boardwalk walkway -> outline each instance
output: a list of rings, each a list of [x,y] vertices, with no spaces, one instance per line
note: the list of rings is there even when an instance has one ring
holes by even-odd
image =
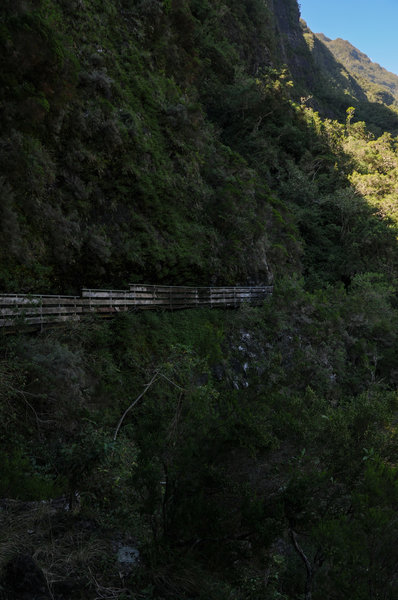
[[[142,285],[130,285],[128,290],[107,290],[83,289],[81,296],[45,295],[0,294],[0,327],[7,328],[14,327],[19,323],[26,325],[39,325],[61,323],[67,321],[77,321],[88,314],[96,313],[104,317],[109,317],[119,312],[149,309],[161,309],[172,310],[203,307],[218,308],[235,308],[244,303],[255,305],[261,304],[273,291],[273,286],[253,287],[202,287]]]

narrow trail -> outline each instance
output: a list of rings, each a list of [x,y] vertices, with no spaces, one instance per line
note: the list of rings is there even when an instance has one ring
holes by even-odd
[[[141,285],[131,284],[127,290],[113,290],[83,289],[80,296],[52,295],[0,294],[0,328],[13,329],[19,325],[41,326],[71,321],[79,321],[87,315],[95,313],[103,317],[111,317],[117,313],[136,310],[175,310],[204,307],[217,308],[236,308],[245,303],[253,305],[260,305],[273,291],[273,286],[247,287],[197,287],[181,286]]]

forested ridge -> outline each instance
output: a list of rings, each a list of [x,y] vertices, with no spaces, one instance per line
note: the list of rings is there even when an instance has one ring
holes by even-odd
[[[388,71],[378,64],[371,61],[370,58],[347,41],[340,38],[332,40],[321,34],[315,34],[327,47],[332,53],[338,62],[342,63],[352,75],[358,77],[359,81],[368,93],[368,98],[388,105],[396,104],[398,96],[398,76]]]
[[[398,322],[397,272],[398,111],[387,91],[338,62],[328,40],[312,33],[300,17],[297,0],[17,0],[4,0],[0,8],[0,293],[79,293],[81,286],[125,289],[131,282],[176,285],[274,285],[274,294],[262,307],[121,314],[108,322],[95,317],[40,332],[0,333],[0,595],[1,599],[238,600],[395,600],[398,594],[397,363]]]

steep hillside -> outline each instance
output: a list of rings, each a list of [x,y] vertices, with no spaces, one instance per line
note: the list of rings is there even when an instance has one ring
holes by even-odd
[[[241,600],[392,600],[398,597],[398,477],[398,311],[397,307],[398,247],[398,118],[394,108],[369,97],[369,88],[335,58],[331,50],[300,21],[297,0],[4,0],[0,8],[0,292],[77,292],[82,285],[117,288],[132,282],[190,284],[274,283],[274,293],[263,306],[235,310],[145,311],[120,314],[107,321],[94,317],[56,329],[27,332],[21,314],[11,336],[0,330],[0,600]]]
[[[304,36],[311,55],[310,59],[316,72],[315,83],[311,88],[314,98],[314,106],[324,114],[342,120],[348,103],[356,108],[358,118],[367,122],[369,128],[377,135],[385,131],[389,131],[395,136],[398,132],[398,107],[391,93],[391,89],[382,84],[382,77],[384,73],[380,72],[377,66],[371,67],[366,63],[366,69],[360,72],[350,59],[339,51],[340,45],[339,41],[334,42],[330,41],[322,34],[315,34],[310,30],[305,22],[301,21]],[[395,76],[384,71],[393,81]],[[361,56],[358,50],[353,49],[357,56]],[[388,81],[388,77],[383,80]]]
[[[49,290],[75,290],[82,285],[122,285],[131,280],[191,282],[267,280],[270,276],[267,255],[276,225],[271,225],[270,191],[241,157],[223,143],[219,130],[212,124],[226,90],[233,87],[235,78],[249,78],[267,53],[267,12],[257,16],[255,3],[233,5],[226,15],[199,3],[144,1],[133,4],[123,0],[103,6],[93,0],[81,4],[77,13],[69,2],[3,3],[3,26],[1,32],[1,92],[2,98],[1,160],[2,218],[0,274],[2,289]],[[254,55],[251,44],[261,37],[261,50]]]
[[[328,69],[318,67],[320,52],[309,52],[299,22],[296,0],[276,1],[268,6],[260,1],[203,3],[181,0],[130,3],[126,0],[105,6],[86,0],[76,13],[69,3],[58,0],[38,0],[34,3],[3,3],[3,25],[0,38],[2,115],[0,137],[2,212],[0,238],[0,286],[3,291],[77,292],[81,286],[124,286],[130,282],[190,283],[194,284],[268,282],[275,275],[300,270],[302,242],[291,211],[284,202],[285,179],[304,154],[314,155],[313,128],[291,102],[306,93],[314,96],[312,105],[329,115],[344,118],[348,105],[358,106],[358,117],[373,110],[354,79],[344,75],[336,86],[338,67],[330,53]],[[372,123],[388,120],[392,130],[395,122],[390,110],[378,104]],[[293,87],[284,66],[286,62],[296,83]]]
[[[328,38],[322,33],[315,34],[321,42],[326,45],[338,62],[344,65],[348,71],[359,79],[359,81],[363,81],[365,87],[367,82],[374,84],[369,90],[370,99],[387,105],[391,105],[398,102],[398,76],[388,71],[378,64],[371,61],[368,56],[356,48],[347,41],[340,38],[333,40]]]

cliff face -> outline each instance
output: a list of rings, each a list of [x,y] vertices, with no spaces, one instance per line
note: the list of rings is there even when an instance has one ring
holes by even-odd
[[[302,29],[300,25],[300,12],[296,0],[272,0],[272,8],[274,16],[280,57],[286,65],[287,64],[297,83],[307,89],[313,89],[315,82],[315,75],[309,52],[304,38]]]
[[[382,130],[388,130],[395,134],[398,130],[398,117],[396,105],[398,77],[374,63],[364,54],[349,43],[341,39],[331,40],[322,34],[314,34],[300,18],[299,8],[295,1],[273,0],[270,4],[273,16],[277,42],[274,60],[281,61],[288,66],[295,83],[294,97],[312,97],[307,103],[324,115],[333,118],[344,120],[346,107],[351,104],[357,108],[359,118],[364,119],[378,134]]]

